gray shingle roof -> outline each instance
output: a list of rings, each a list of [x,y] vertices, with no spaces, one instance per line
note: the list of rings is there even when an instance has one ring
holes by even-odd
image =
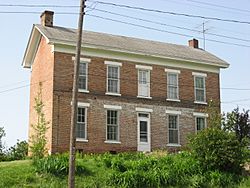
[[[144,55],[156,56],[166,58],[182,60],[187,61],[192,61],[207,64],[213,64],[222,67],[228,67],[229,65],[228,63],[208,52],[201,49],[196,49],[192,47],[181,45],[172,44],[160,42],[128,37],[95,32],[89,31],[83,31],[83,37],[82,42],[83,46],[87,46],[92,45],[96,46],[101,49],[108,50],[112,50],[125,52],[130,53],[136,53]],[[77,36],[77,30],[75,29],[59,27],[56,26],[52,27],[47,27],[40,25],[34,25],[42,34],[48,38],[51,43],[63,43],[71,45],[75,45]]]

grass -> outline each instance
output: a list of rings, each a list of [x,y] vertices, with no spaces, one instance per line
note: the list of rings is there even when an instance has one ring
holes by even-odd
[[[57,176],[49,174],[40,174],[36,172],[35,168],[32,164],[32,160],[24,160],[22,161],[0,162],[0,188],[5,188],[25,187],[30,188],[34,187],[45,188],[62,188],[67,187],[67,176]],[[137,160],[142,166],[143,164],[141,160],[143,156],[131,154],[132,155],[125,155],[120,157],[116,155],[115,156],[107,155],[86,155],[78,160],[91,172],[83,175],[76,176],[76,187],[83,188],[110,188],[113,186],[107,186],[110,175],[114,174],[114,170],[122,170],[120,165],[124,165],[120,162],[120,158],[125,164],[135,164]],[[246,188],[250,187],[250,177],[246,177],[246,178],[233,187]],[[191,181],[196,181],[196,177],[193,176],[194,179]],[[175,156],[176,159],[177,161],[179,156]],[[155,157],[154,153],[151,157]],[[184,163],[180,163],[181,165],[186,164]],[[116,184],[114,187],[118,187]],[[208,185],[207,187],[212,187]],[[162,156],[158,157],[161,158]]]

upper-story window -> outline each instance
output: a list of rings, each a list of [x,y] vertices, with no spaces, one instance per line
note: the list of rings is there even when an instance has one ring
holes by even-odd
[[[91,59],[85,58],[80,58],[79,71],[79,76],[78,91],[81,92],[89,92],[88,89],[88,65],[91,61]],[[75,59],[75,57],[72,57],[73,62]]]
[[[179,101],[179,88],[178,79],[180,72],[179,70],[165,69],[165,72],[167,72],[167,100]]]
[[[206,103],[206,86],[205,79],[207,75],[203,73],[197,73],[193,72],[194,80],[194,86],[195,98],[195,102],[200,103]]]
[[[107,83],[106,94],[115,95],[119,95],[120,97],[120,68],[122,65],[122,64],[117,62],[105,61],[105,63],[107,66]]]
[[[151,98],[150,95],[150,70],[152,70],[152,68],[153,67],[149,66],[136,65],[136,67],[138,70],[138,97],[147,98]]]

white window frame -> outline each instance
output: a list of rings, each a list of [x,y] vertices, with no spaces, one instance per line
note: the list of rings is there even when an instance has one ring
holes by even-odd
[[[87,58],[80,58],[80,64],[86,64],[86,89],[84,89],[78,88],[78,92],[89,93],[88,86],[88,66],[90,65],[88,65],[91,61],[91,59]],[[73,55],[72,60],[73,61],[75,61],[75,57]],[[80,78],[80,75],[79,76]]]
[[[150,84],[151,80],[150,82],[151,79],[150,79],[152,67],[150,66],[148,66],[136,65],[136,67],[138,70],[138,82],[137,80],[138,88],[138,94],[137,98],[141,98],[152,99],[151,95],[150,97],[151,82]],[[139,77],[140,71],[145,71],[148,78],[146,79],[148,79],[147,82],[147,90],[148,96],[145,96],[141,95],[140,86],[138,85],[140,85],[139,81],[140,83]]]
[[[119,109],[115,108],[116,109],[112,108],[106,108],[106,141],[105,139],[104,143],[115,144],[121,144],[120,139],[120,110],[119,112],[120,108]],[[108,111],[116,111],[117,113],[117,140],[108,140],[107,135],[108,137],[108,121],[107,123],[108,115]]]
[[[122,63],[118,62],[108,61],[106,61],[103,63],[107,65],[106,78],[106,93],[104,94],[108,95],[121,96],[120,91],[120,68],[122,65]],[[109,67],[116,67],[118,70],[118,79],[117,88],[117,92],[112,92],[108,91],[108,79],[109,81],[108,73]]]
[[[207,128],[207,120],[208,114],[206,113],[194,112],[193,115],[195,118],[195,132],[197,133],[198,132],[197,127],[197,118],[204,118],[205,127],[203,128]]]
[[[167,73],[167,99],[165,100],[170,101],[180,102],[179,95],[179,78],[180,70],[166,69],[165,68],[165,72]],[[176,88],[177,86],[176,90],[177,88],[177,98],[175,99],[169,97],[169,87],[168,82],[169,78],[169,74],[175,74],[177,79],[177,83]]]
[[[207,74],[203,73],[192,72],[192,74],[194,77],[194,93],[195,99],[194,103],[201,104],[207,104],[206,99],[206,80]],[[203,79],[204,89],[203,94],[204,92],[204,101],[198,101],[196,95],[196,90],[201,88],[196,88],[196,78],[201,78]]]
[[[79,102],[78,101],[77,108],[78,106],[77,111],[77,116],[78,114],[78,108],[84,108],[85,110],[85,121],[84,119],[85,123],[85,131],[84,129],[85,133],[85,138],[82,138],[76,137],[76,141],[81,142],[88,142],[88,138],[87,140],[88,136],[87,131],[88,122],[87,124],[88,117],[87,119],[88,112],[88,108],[90,105],[89,103]],[[78,124],[78,119],[77,122]]]
[[[174,147],[181,147],[180,140],[180,119],[181,111],[174,110],[170,109],[166,109],[166,113],[168,118],[166,119],[168,119],[167,124],[167,129],[168,141],[167,146]],[[177,124],[178,130],[177,128],[178,132],[178,141],[177,145],[176,143],[170,143],[169,140],[170,136],[169,138],[169,117],[170,115],[175,116],[177,116]]]

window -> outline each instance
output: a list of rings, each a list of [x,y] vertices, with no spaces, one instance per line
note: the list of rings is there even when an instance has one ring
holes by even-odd
[[[205,83],[205,79],[207,76],[207,74],[202,73],[198,73],[194,72],[192,74],[194,77],[194,86],[195,98],[195,102],[200,103],[206,103],[206,92],[205,87],[206,89]]]
[[[169,144],[179,144],[179,130],[178,119],[178,115],[170,115],[168,116],[168,120],[169,136]]]
[[[168,72],[167,75],[167,98],[170,99],[177,100],[179,99],[178,88],[178,74],[173,72]]]
[[[206,125],[206,121],[205,117],[196,117],[196,130],[199,131],[205,129]]]
[[[82,139],[86,140],[87,136],[86,138],[86,113],[87,109],[83,107],[78,107],[77,115],[77,119],[76,134],[76,138],[78,139]]]
[[[87,65],[89,65],[85,62],[80,62],[79,67],[79,90],[87,90]]]
[[[110,93],[120,93],[119,82],[119,66],[115,66],[109,65],[107,67],[107,92]]]
[[[116,110],[107,110],[107,140],[110,141],[119,141],[119,133],[118,116],[118,111]]]
[[[150,71],[148,70],[138,70],[138,96],[145,97],[150,97]]]

